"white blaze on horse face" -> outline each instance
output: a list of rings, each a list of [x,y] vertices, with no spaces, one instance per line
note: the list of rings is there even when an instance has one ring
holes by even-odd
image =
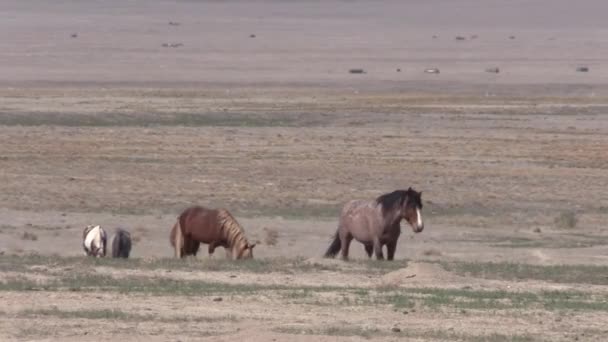
[[[423,226],[422,216],[419,208],[416,209],[417,217],[417,227],[420,228]]]

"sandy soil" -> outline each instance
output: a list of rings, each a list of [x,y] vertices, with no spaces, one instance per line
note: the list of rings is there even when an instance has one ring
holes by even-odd
[[[449,272],[433,262],[486,262],[555,265],[605,266],[608,258],[608,91],[606,3],[592,0],[576,6],[567,1],[506,2],[447,1],[333,1],[318,3],[273,1],[181,2],[4,1],[0,24],[0,251],[5,257],[34,253],[61,258],[81,255],[81,230],[88,224],[129,228],[136,241],[132,257],[148,259],[171,257],[167,234],[179,211],[192,203],[231,209],[244,226],[250,239],[259,243],[254,256],[259,259],[302,258],[328,266],[330,270],[259,273],[244,269],[235,272],[125,269],[104,265],[94,267],[92,273],[111,278],[139,277],[261,286],[283,284],[296,290],[309,286],[334,286],[339,289],[318,293],[303,304],[266,291],[259,295],[234,295],[214,303],[215,297],[109,292],[94,288],[83,291],[1,291],[0,340],[95,341],[101,337],[134,341],[198,340],[206,336],[216,341],[306,341],[314,338],[320,341],[373,340],[604,340],[608,315],[605,310],[552,310],[535,306],[516,309],[467,309],[467,316],[455,306],[421,307],[407,315],[389,305],[317,305],[345,295],[339,288],[356,286],[360,291],[387,287],[406,292],[413,288],[496,290],[511,292],[581,291],[592,296],[607,294],[603,284],[549,282],[532,279],[488,279]],[[354,264],[319,259],[333,234],[340,205],[353,198],[371,198],[408,185],[423,191],[425,232],[414,235],[408,228],[401,237],[396,257],[415,261],[377,274]],[[23,317],[25,310],[120,309],[131,314],[154,314],[154,319],[75,318],[58,315]],[[16,270],[1,268],[0,282],[19,276],[44,282],[70,273],[70,269]],[[353,245],[353,259],[365,259],[361,245]],[[440,68],[440,74],[424,74],[425,68]],[[365,68],[365,74],[349,74],[351,68]],[[392,334],[395,325],[411,335]],[[498,74],[484,72],[488,67],[500,67]],[[589,66],[588,73],[575,72],[578,66]],[[195,320],[180,322],[176,317],[189,316]]]

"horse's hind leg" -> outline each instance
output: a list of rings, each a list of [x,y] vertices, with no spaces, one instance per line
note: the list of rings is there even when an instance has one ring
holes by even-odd
[[[382,250],[382,245],[380,242],[379,238],[375,237],[373,243],[373,247],[376,257],[377,260],[383,260],[384,258]]]
[[[369,244],[364,244],[365,251],[368,256],[368,258],[371,258],[373,253],[373,244],[371,244],[367,243]]]
[[[344,234],[340,234],[341,245],[342,259],[344,260],[348,260],[349,251],[350,243],[351,243],[353,238],[351,234],[350,233],[346,233]]]

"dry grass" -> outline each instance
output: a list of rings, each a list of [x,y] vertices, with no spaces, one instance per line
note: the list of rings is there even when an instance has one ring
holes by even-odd
[[[578,222],[578,218],[576,212],[572,211],[563,211],[555,218],[554,222],[556,226],[556,227],[564,229],[571,229],[575,228]]]
[[[38,236],[36,234],[29,232],[25,232],[21,235],[21,239],[24,240],[32,241],[36,241],[38,240]]]
[[[275,230],[270,228],[265,228],[263,229],[265,233],[264,242],[264,243],[269,246],[275,246],[278,242],[279,233]]]

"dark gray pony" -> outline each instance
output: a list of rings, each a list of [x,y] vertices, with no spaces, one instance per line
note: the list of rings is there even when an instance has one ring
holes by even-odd
[[[383,245],[387,245],[387,254],[388,260],[393,260],[398,239],[401,232],[400,222],[404,219],[409,223],[415,233],[421,232],[424,228],[421,211],[422,207],[421,192],[417,192],[410,187],[406,190],[397,190],[380,196],[373,201],[353,200],[345,204],[341,212],[338,228],[331,244],[326,252],[324,257],[334,257],[341,250],[343,259],[348,259],[349,246],[353,238],[364,244],[366,253],[371,257],[373,251],[379,260],[384,258],[382,250]]]
[[[117,228],[114,234],[112,241],[112,258],[128,258],[130,253],[132,243],[131,241],[131,237],[129,232],[121,228]]]

